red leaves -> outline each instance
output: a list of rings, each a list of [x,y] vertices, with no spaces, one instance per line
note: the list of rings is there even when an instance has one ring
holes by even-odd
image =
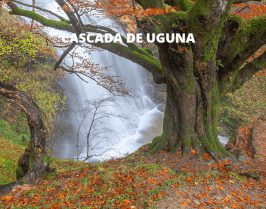
[[[5,201],[11,201],[12,199],[13,198],[8,195],[5,195],[4,198]]]
[[[206,159],[209,160],[213,158],[209,155],[209,154],[205,152],[204,154],[203,154]]]
[[[11,201],[16,202],[16,205],[21,204],[21,207],[38,206],[54,203],[53,208],[63,208],[68,207],[73,208],[77,207],[106,208],[147,208],[147,206],[154,204],[158,205],[157,198],[160,201],[172,201],[167,197],[174,194],[179,197],[174,199],[177,208],[183,207],[190,208],[217,208],[221,207],[238,208],[244,208],[240,205],[247,204],[257,207],[261,206],[265,197],[263,193],[259,193],[255,196],[250,194],[251,188],[259,189],[260,184],[263,188],[266,182],[261,181],[257,183],[253,181],[247,181],[245,184],[235,179],[227,173],[222,172],[208,173],[192,173],[192,168],[196,165],[204,167],[208,170],[212,170],[212,166],[206,166],[208,162],[199,160],[197,165],[188,157],[167,153],[167,154],[155,157],[165,159],[164,163],[168,165],[175,161],[175,169],[178,165],[178,171],[182,167],[185,174],[181,179],[180,175],[172,175],[167,168],[161,168],[157,172],[153,173],[150,168],[151,161],[148,157],[142,159],[145,163],[141,166],[132,170],[129,164],[131,160],[121,159],[110,160],[107,164],[100,166],[112,173],[98,173],[98,166],[89,166],[81,170],[62,173],[50,181],[43,183],[38,195],[21,195],[21,199],[16,198],[18,191],[9,196],[5,196],[6,200],[5,203],[11,205]],[[163,185],[165,184],[165,180],[173,179],[179,178],[178,183],[173,183],[167,190],[161,191]],[[224,164],[229,164],[229,161],[216,163],[215,168],[223,167]],[[137,157],[132,161],[140,161],[135,154],[129,157]],[[209,158],[209,155],[205,153],[204,159]],[[152,189],[157,192],[150,195]],[[60,202],[53,203],[54,198]],[[188,160],[180,162],[180,158]],[[243,191],[239,188],[244,188],[247,190]],[[49,194],[44,194],[44,189]],[[60,184],[54,184],[59,180]],[[174,158],[169,160],[169,156]],[[45,198],[46,202],[42,202]],[[146,205],[143,205],[144,201]]]
[[[157,182],[152,179],[154,178],[147,178],[149,179],[148,183],[156,184]]]
[[[266,76],[266,73],[264,72],[259,72],[259,76]]]
[[[215,186],[217,189],[224,190],[224,187],[222,186],[215,185],[217,186]]]
[[[59,196],[60,199],[64,199],[65,197],[68,193],[60,193]]]
[[[126,199],[124,199],[124,202],[120,205],[121,207],[126,206],[130,205],[128,204],[131,203],[129,200]]]
[[[247,20],[257,17],[262,16],[266,14],[266,5],[258,5],[250,3],[249,5],[250,7],[249,9],[245,3],[240,3],[242,4],[237,4],[232,7],[235,7],[234,11],[231,12],[231,14],[234,14],[241,17],[242,19]]]
[[[159,175],[163,175],[169,172],[168,171],[165,167],[163,170],[164,171],[160,171],[156,174]]]
[[[179,7],[170,7],[169,9],[159,8],[148,8],[144,10],[139,8],[132,9],[134,8],[128,4],[124,4],[123,6],[117,6],[117,3],[116,6],[111,9],[110,5],[107,6],[108,10],[107,9],[109,15],[113,16],[118,14],[121,15],[135,15],[139,17],[143,16],[148,17],[163,14],[168,14],[173,12],[180,11]]]

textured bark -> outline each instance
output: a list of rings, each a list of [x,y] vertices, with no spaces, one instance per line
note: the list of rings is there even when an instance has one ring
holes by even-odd
[[[7,98],[13,103],[17,105],[24,111],[26,115],[28,120],[28,124],[30,128],[31,136],[31,140],[29,146],[25,150],[25,152],[19,160],[16,172],[17,179],[22,178],[23,182],[31,183],[41,177],[44,172],[48,167],[47,163],[45,163],[46,154],[45,153],[45,143],[46,131],[43,124],[42,119],[41,113],[36,103],[30,98],[25,94],[11,85],[0,82],[0,95],[4,96]]]
[[[218,110],[221,94],[217,84],[217,75],[215,75],[209,80],[205,79],[206,74],[211,71],[215,72],[214,66],[210,65],[208,66],[202,65],[206,68],[201,69],[201,74],[193,74],[192,78],[189,79],[189,75],[180,75],[181,73],[176,74],[169,70],[168,75],[169,80],[167,84],[167,100],[163,128],[163,134],[160,136],[155,138],[150,146],[150,153],[157,153],[164,149],[172,152],[183,151],[183,154],[189,154],[191,146],[200,153],[205,150],[216,159],[218,159],[220,155],[226,157],[230,156],[230,155],[219,142],[217,129],[218,117]],[[171,63],[172,59],[168,59],[168,63]],[[191,61],[185,61],[185,63],[191,63]],[[179,85],[181,81],[183,81],[183,85]],[[189,81],[186,85],[185,81]]]

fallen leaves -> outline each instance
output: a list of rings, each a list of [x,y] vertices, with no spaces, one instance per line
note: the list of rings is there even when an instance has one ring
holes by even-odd
[[[247,20],[257,17],[258,17],[262,16],[266,14],[266,5],[262,5],[251,3],[249,4],[249,8],[245,3],[241,3],[233,6],[234,9],[234,7],[237,8],[232,11],[231,10],[231,14],[234,14],[241,17],[242,19]]]
[[[257,183],[252,180],[249,180],[243,183],[239,181],[230,172],[230,175],[223,166],[232,162],[228,161],[221,161],[211,164],[207,161],[211,157],[206,153],[195,162],[193,154],[189,157],[170,153],[166,153],[152,158],[148,157],[143,158],[143,164],[136,167],[135,163],[131,165],[131,161],[139,161],[138,155],[133,154],[131,160],[120,159],[110,160],[107,164],[99,166],[105,169],[100,173],[97,165],[88,165],[88,167],[78,170],[61,173],[47,181],[42,181],[38,187],[25,186],[25,188],[32,188],[36,190],[31,196],[26,192],[31,190],[19,188],[11,194],[4,197],[5,204],[9,205],[38,206],[45,204],[50,204],[52,208],[84,206],[89,205],[93,207],[98,208],[110,206],[114,208],[137,208],[157,205],[160,201],[164,201],[171,195],[170,190],[176,197],[177,208],[183,207],[192,208],[206,208],[210,207],[215,208],[223,207],[238,208],[243,208],[243,204],[248,204],[257,207],[262,205],[265,199],[261,192],[254,196],[249,195],[251,188],[257,188],[260,186],[266,185],[266,181],[261,181]],[[159,158],[163,159],[164,164],[170,165],[168,167],[160,165],[162,167],[153,166],[152,161],[157,160],[160,162]],[[179,168],[177,174],[172,174],[171,168]],[[216,172],[208,172],[214,168]],[[55,203],[54,200],[60,201]],[[109,169],[113,169],[111,173]],[[171,184],[167,184],[170,180]],[[41,202],[45,199],[45,203]]]

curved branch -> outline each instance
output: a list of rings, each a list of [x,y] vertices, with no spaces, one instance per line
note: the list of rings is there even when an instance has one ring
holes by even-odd
[[[32,11],[20,9],[16,4],[11,1],[8,1],[7,4],[10,8],[12,11],[8,12],[11,14],[14,14],[30,18],[40,23],[44,26],[46,26],[57,29],[65,31],[73,32],[75,33],[76,31],[74,27],[70,24],[65,21],[57,21],[49,19],[46,18]]]
[[[165,78],[162,73],[162,67],[158,61],[157,61],[147,50],[138,48],[135,44],[127,43],[125,37],[122,37],[123,41],[128,47],[122,45],[117,43],[89,43],[91,45],[102,48],[123,57],[128,59],[140,65],[149,71],[153,74],[154,80],[157,83],[161,83],[165,82]],[[49,27],[76,33],[81,33],[82,29],[75,15],[64,1],[65,0],[56,0],[56,1],[68,16],[72,25],[69,24],[63,21],[56,21],[47,19],[36,13],[31,11],[21,9],[12,2],[8,2],[8,6],[11,8],[13,13],[33,19],[39,22],[45,26],[49,26]],[[55,65],[54,70],[56,70],[63,60],[68,53],[75,47],[76,43],[74,41],[69,48],[64,52]],[[108,28],[100,26],[93,26],[89,24],[85,26],[92,28],[104,29],[113,33],[115,32]],[[92,41],[96,37],[90,37]],[[88,28],[85,29],[88,30]]]
[[[73,48],[74,50],[74,47],[78,44],[74,42],[64,51],[64,52],[60,57],[56,63],[54,67],[54,71],[57,69],[64,59],[69,53]]]
[[[70,4],[70,5],[74,11],[82,28],[83,28],[84,31],[85,29],[85,27],[81,19],[81,17],[78,12],[78,11],[74,5],[74,4],[69,2],[69,0],[66,1]]]
[[[233,92],[240,88],[243,84],[247,81],[255,74],[259,71],[264,69],[266,66],[266,50],[262,55],[256,58],[247,64],[242,68],[238,71],[236,72],[233,78],[230,91]]]
[[[43,124],[42,119],[41,113],[37,105],[34,101],[21,91],[12,86],[13,85],[2,83],[0,80],[0,95],[2,95],[9,99],[12,102],[22,108],[26,115],[28,120],[28,124],[30,129],[31,135],[31,140],[28,148],[26,148],[25,152],[19,160],[17,170],[17,179],[20,179],[22,177],[23,182],[33,182],[42,176],[44,172],[48,167],[44,160],[46,154],[45,149],[46,141],[45,143],[46,137],[46,131]]]
[[[98,82],[96,79],[90,76],[89,76],[84,72],[77,71],[71,70],[68,69],[61,65],[57,68],[60,68],[67,72],[71,73],[69,74],[74,74],[80,78],[80,79],[86,83],[87,83],[89,82],[85,80],[78,74],[81,74],[92,80],[96,82]],[[112,91],[108,88],[104,86],[101,86],[104,88],[109,91],[112,95],[116,96],[113,91]]]
[[[163,74],[163,70],[161,64],[157,61],[155,57],[150,54],[149,52],[144,49],[140,49],[135,45],[134,44],[127,47],[117,43],[89,43],[92,45],[107,50],[127,59],[128,59],[133,62],[138,64],[143,67],[147,70],[152,73],[153,77],[155,83],[159,84],[161,83],[165,83],[165,77]],[[91,40],[93,39],[91,36]]]
[[[84,27],[87,33],[88,32],[92,32],[101,33],[105,33],[107,32],[113,35],[115,35],[117,32],[107,27],[95,25],[89,24],[85,24]]]
[[[69,20],[59,21],[48,19],[34,12],[27,10],[20,9],[17,5],[10,1],[10,2],[7,3],[11,10],[10,14],[14,14],[30,18],[40,23],[44,26],[70,32],[75,33],[77,32],[73,26],[68,22],[70,22]],[[89,24],[84,25],[84,26],[87,32],[103,33],[102,29],[108,32],[113,33],[113,30],[103,26],[96,26]]]
[[[235,72],[245,63],[247,59],[255,53],[259,48],[265,44],[266,44],[266,38],[265,40],[266,32],[266,19],[262,18],[256,18],[246,23],[244,23],[240,29],[240,32],[232,39],[231,40],[226,52],[225,51],[226,59],[223,63],[224,67],[223,69],[218,71],[220,76],[221,77],[228,76],[231,72]]]
[[[56,0],[56,1],[68,17],[71,23],[75,29],[77,34],[79,34],[83,31],[81,26],[79,22],[74,13],[69,7],[64,0]]]
[[[36,6],[31,5],[29,4],[23,3],[19,1],[15,0],[12,0],[12,1],[25,6],[32,7],[39,10],[46,12],[53,15],[58,18],[62,21],[69,22],[69,20],[67,20],[59,15],[49,10],[47,10],[43,8]]]
[[[227,55],[228,49],[231,45],[230,44],[232,40],[232,38],[236,35],[236,31],[239,30],[239,26],[241,25],[242,21],[242,19],[240,18],[235,19],[231,18],[229,18],[224,24],[218,44],[218,49],[216,55],[216,59],[222,61],[220,62],[224,65],[228,64],[228,57]]]

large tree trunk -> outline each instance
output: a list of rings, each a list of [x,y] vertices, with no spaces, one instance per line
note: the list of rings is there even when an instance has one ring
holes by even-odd
[[[44,172],[48,167],[48,164],[45,149],[46,131],[43,124],[42,119],[41,113],[36,103],[30,98],[25,94],[11,85],[0,82],[0,95],[2,95],[9,99],[12,102],[20,107],[24,111],[26,115],[28,120],[28,124],[30,128],[31,136],[31,140],[29,146],[25,149],[25,153],[21,157],[18,162],[18,166],[16,172],[17,179],[21,179],[26,183],[31,183],[41,177]]]
[[[163,130],[164,130],[162,135],[155,138],[150,147],[150,153],[157,153],[163,150],[168,150],[175,152],[182,150],[184,155],[190,153],[191,146],[198,152],[206,151],[217,160],[220,156],[228,156],[230,155],[221,144],[218,138],[217,126],[218,120],[218,109],[221,96],[220,90],[218,86],[218,80],[216,72],[216,68],[212,61],[207,64],[198,64],[201,63],[194,58],[191,50],[190,50],[183,60],[173,62],[172,56],[161,56],[161,62],[168,65],[164,67],[174,69],[167,71],[167,100],[164,119]]]

